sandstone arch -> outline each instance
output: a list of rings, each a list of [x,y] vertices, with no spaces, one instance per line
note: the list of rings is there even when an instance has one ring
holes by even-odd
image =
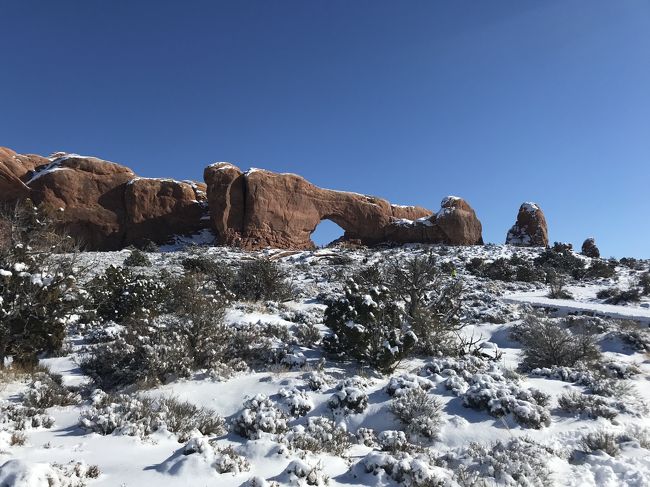
[[[422,207],[391,205],[387,200],[373,196],[323,189],[294,174],[281,174],[259,169],[254,169],[244,172],[230,163],[217,163],[208,167],[204,172],[212,221],[219,243],[251,249],[270,247],[290,249],[313,249],[311,234],[323,219],[329,219],[344,229],[344,240],[358,240],[367,245],[389,242],[447,243],[454,245],[469,245],[482,243],[481,226],[472,208],[461,198],[444,199],[441,212],[437,215]]]

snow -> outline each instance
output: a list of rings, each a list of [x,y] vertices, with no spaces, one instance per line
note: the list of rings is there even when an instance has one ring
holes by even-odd
[[[537,292],[521,293],[508,295],[504,297],[504,301],[515,303],[529,304],[535,307],[539,307],[555,309],[562,314],[577,313],[591,314],[601,316],[619,319],[626,319],[650,323],[650,309],[621,306],[596,303],[582,302],[574,300],[562,299],[551,299]]]
[[[411,388],[420,388],[442,402],[441,427],[438,437],[422,446],[422,451],[457,458],[472,441],[491,449],[493,442],[529,438],[557,454],[549,454],[550,477],[556,485],[587,486],[650,485],[650,454],[635,441],[621,442],[619,455],[612,457],[602,452],[582,453],[576,461],[570,459],[584,434],[604,429],[621,435],[635,427],[650,428],[649,415],[620,412],[614,422],[602,418],[591,419],[558,411],[557,397],[567,391],[583,391],[585,386],[542,374],[514,373],[521,358],[520,345],[508,334],[528,306],[556,310],[560,314],[584,313],[638,322],[640,327],[650,322],[650,309],[641,306],[604,305],[594,298],[597,291],[606,287],[631,283],[634,276],[619,267],[616,281],[592,281],[567,287],[575,299],[557,301],[546,297],[548,290],[544,284],[489,281],[467,274],[463,265],[476,256],[488,260],[519,255],[532,260],[541,250],[494,246],[455,248],[415,245],[380,251],[344,251],[337,249],[288,253],[265,251],[252,254],[226,248],[199,246],[213,243],[214,235],[208,231],[189,237],[181,237],[158,253],[148,253],[153,265],[142,272],[153,272],[163,268],[174,274],[181,272],[183,258],[197,254],[235,264],[256,256],[274,257],[290,275],[301,293],[288,303],[233,303],[224,319],[232,326],[257,323],[293,330],[299,325],[295,316],[308,317],[323,335],[329,331],[322,321],[324,305],[315,297],[336,292],[339,284],[330,276],[341,268],[329,264],[328,256],[349,256],[345,271],[366,262],[370,264],[411,257],[433,250],[441,261],[453,264],[467,292],[485,317],[491,309],[501,319],[496,322],[475,319],[462,330],[463,336],[483,337],[478,347],[481,354],[501,357],[484,370],[471,370],[478,358],[417,357],[404,360],[393,373],[382,377],[352,363],[334,360],[317,347],[290,346],[284,362],[274,369],[246,370],[225,378],[214,378],[206,370],[141,392],[152,397],[169,396],[211,409],[229,421],[239,417],[248,426],[263,424],[269,430],[288,428],[287,437],[316,431],[329,434],[315,418],[327,418],[354,436],[361,428],[374,428],[377,445],[353,444],[343,456],[325,452],[297,452],[276,433],[262,434],[256,439],[247,439],[230,432],[220,435],[195,435],[183,442],[164,428],[145,438],[92,433],[79,426],[80,415],[90,404],[51,407],[45,411],[55,419],[53,428],[27,428],[25,446],[11,445],[9,424],[0,422],[0,485],[35,486],[62,485],[72,462],[99,466],[100,476],[83,480],[89,487],[124,485],[132,486],[219,485],[224,487],[254,485],[304,485],[312,471],[315,486],[329,476],[329,486],[370,485],[397,486],[416,479],[421,482],[442,479],[452,485],[453,468],[429,462],[419,452],[381,451],[381,446],[398,448],[408,439],[402,426],[391,412],[392,401]],[[70,336],[70,350],[59,357],[43,358],[40,363],[61,376],[65,386],[84,388],[90,382],[77,365],[86,345],[82,335]],[[624,368],[636,366],[641,372],[625,381],[636,388],[640,399],[650,403],[650,366],[644,353],[627,349],[603,346],[605,356]],[[82,253],[79,266],[91,265],[93,274],[101,272],[110,264],[121,265],[129,252]],[[516,394],[534,389],[550,395],[549,424],[538,429],[526,427],[515,419],[532,422],[545,420],[535,403]],[[18,403],[27,383],[17,379],[0,383],[2,409]],[[107,323],[104,331],[109,338],[121,332],[120,324]],[[472,409],[466,403],[487,398],[485,409]],[[501,418],[491,415],[507,407],[512,410]],[[11,277],[11,271],[0,270],[0,276]],[[375,301],[368,294],[366,304],[372,306]],[[262,407],[252,407],[251,399]],[[514,460],[505,466],[516,467]]]

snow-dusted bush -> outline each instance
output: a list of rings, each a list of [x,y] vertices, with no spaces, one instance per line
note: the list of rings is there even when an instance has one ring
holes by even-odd
[[[575,255],[571,250],[558,248],[556,249],[547,249],[534,260],[534,264],[538,267],[542,268],[547,271],[554,271],[558,273],[572,276],[576,278],[583,276],[585,264],[583,260]]]
[[[223,360],[230,357],[225,357],[222,349],[232,332],[224,322],[224,314],[228,301],[221,291],[208,281],[202,279],[200,275],[195,273],[189,273],[173,282],[171,286],[172,290],[174,312],[181,322],[177,329],[183,336],[187,345],[187,350],[192,359],[194,366],[202,368],[211,366],[215,361]]]
[[[523,389],[516,382],[506,379],[502,374],[494,373],[480,373],[472,376],[465,391],[460,396],[465,406],[480,410],[485,410],[495,417],[502,417],[510,413],[516,421],[523,426],[538,429],[544,426],[549,426],[551,421],[550,413],[546,407],[549,397],[539,391]]]
[[[151,266],[151,262],[146,254],[140,250],[135,249],[130,252],[129,256],[125,259],[123,265],[127,267],[147,267]]]
[[[321,334],[320,330],[316,325],[312,324],[302,324],[297,326],[295,333],[295,337],[299,345],[310,348],[318,344],[321,340]]]
[[[351,446],[351,435],[344,429],[337,425],[331,420],[321,416],[308,418],[306,426],[300,425],[296,426],[285,436],[285,440],[290,447],[310,451],[317,453],[322,452],[327,452],[336,455],[342,455]]]
[[[618,415],[618,411],[603,397],[593,395],[589,395],[574,391],[564,393],[558,397],[558,406],[564,411],[571,413],[577,413],[592,418],[604,417],[611,420]]]
[[[439,431],[441,420],[441,410],[442,406],[441,402],[421,388],[417,387],[409,389],[405,392],[396,396],[391,403],[390,409],[396,417],[405,425],[406,429],[409,433],[427,438],[435,438]]]
[[[369,428],[365,428],[361,427],[363,428],[358,428],[357,432],[354,434],[358,444],[370,447],[376,447],[378,444],[378,439],[376,434],[374,430]]]
[[[410,450],[412,446],[404,432],[395,430],[384,430],[377,435],[377,442],[382,451],[386,451],[393,452]]]
[[[580,443],[582,450],[586,453],[591,453],[597,451],[602,451],[613,457],[617,456],[620,452],[619,444],[619,435],[605,430],[598,430],[600,431],[590,432],[582,437]]]
[[[33,379],[26,391],[22,393],[21,399],[24,406],[39,409],[43,409],[55,406],[64,406],[76,404],[80,401],[79,395],[72,392],[63,386],[60,376],[40,372],[33,375]]]
[[[529,370],[542,367],[565,366],[573,366],[579,362],[586,363],[597,362],[602,358],[594,336],[580,329],[570,331],[555,320],[534,315],[528,315],[523,321],[513,327],[512,336],[522,344],[523,357],[522,368]]]
[[[637,351],[650,351],[650,329],[641,327],[638,323],[631,321],[622,321],[615,335],[625,343]]]
[[[405,310],[413,331],[417,337],[416,349],[424,353],[431,354],[452,349],[455,341],[455,334],[462,326],[460,321],[462,288],[461,281],[452,277],[452,272],[439,263],[434,253],[430,252],[423,255],[405,259],[391,259],[386,265],[386,278],[390,293],[405,304]]]
[[[267,300],[276,301],[283,301],[289,299],[293,296],[294,292],[287,280],[287,275],[276,262],[263,258],[260,258],[243,262],[239,268],[235,276],[233,286],[233,291],[239,299],[257,301]]]
[[[454,478],[462,487],[471,487],[485,485],[524,486],[534,486],[553,487],[555,483],[549,463],[553,456],[553,452],[528,438],[523,437],[512,439],[506,442],[501,441],[491,444],[485,445],[474,443],[458,454],[449,454],[446,459],[449,465],[454,471]]]
[[[259,439],[262,433],[273,434],[283,433],[287,431],[287,417],[265,394],[259,394],[254,397],[244,402],[244,409],[232,420],[232,428],[235,433],[243,437],[251,439]]]
[[[365,388],[370,384],[358,376],[342,380],[336,387],[336,391],[332,397],[328,400],[328,406],[338,413],[346,414],[355,414],[364,412],[368,405],[368,396]]]
[[[43,409],[31,407],[27,407],[16,403],[5,401],[0,402],[0,425],[5,425],[6,430],[18,430],[20,431],[35,428],[51,428],[54,424],[54,418],[46,413]]]
[[[508,376],[495,364],[476,357],[469,357],[465,359],[436,359],[423,368],[423,373],[433,373],[444,377],[444,386],[462,399],[465,406],[480,410],[487,410],[492,416],[501,417],[511,413],[517,422],[526,427],[539,428],[550,425],[550,413],[547,408],[549,401],[549,396],[534,389],[526,389],[521,387],[516,379]]]
[[[382,471],[401,486],[406,487],[442,487],[450,484],[450,479],[448,473],[442,469],[435,466],[431,458],[423,454],[413,455],[407,452],[393,452],[395,453],[374,451],[367,454],[360,462],[367,473],[372,473],[377,475]]]
[[[239,455],[233,446],[222,447],[218,447],[212,444],[207,438],[201,437],[193,437],[185,446],[183,450],[184,455],[200,454],[219,474],[230,473],[237,474],[250,471],[250,464],[244,456]]]
[[[225,433],[225,420],[214,411],[169,397],[152,398],[148,396],[110,395],[98,390],[93,395],[93,405],[83,410],[79,421],[82,428],[104,435],[112,434],[145,437],[163,427],[173,433],[177,434],[179,441],[186,441],[197,431],[204,435],[220,435]]]
[[[103,274],[95,277],[88,283],[86,287],[90,294],[93,308],[99,317],[105,320],[110,320],[120,323],[130,318],[145,318],[155,316],[162,313],[170,302],[171,295],[168,288],[162,279],[136,274],[128,267],[117,267],[112,265],[107,268]]]
[[[434,387],[434,383],[426,378],[407,373],[396,377],[391,377],[386,387],[386,392],[391,396],[400,396],[414,389],[420,389],[426,391]]]
[[[491,262],[487,262],[483,259],[479,258],[472,258],[466,265],[467,271],[474,275],[485,278],[507,282],[519,281],[524,282],[543,282],[545,279],[545,272],[540,268],[535,266],[529,261],[518,256],[514,256],[509,259],[503,258],[498,258]]]
[[[11,355],[15,364],[27,367],[37,365],[37,355],[44,353],[56,353],[61,350],[66,330],[66,325],[75,311],[83,303],[83,294],[78,288],[74,270],[74,258],[52,258],[55,252],[70,250],[66,240],[56,233],[53,221],[42,211],[35,208],[30,202],[26,202],[5,215],[10,223],[7,227],[7,245],[0,248],[0,366],[6,357]]]
[[[182,322],[173,317],[160,317],[152,322],[143,319],[129,321],[123,334],[113,342],[100,344],[92,348],[82,358],[80,364],[81,369],[92,378],[96,385],[105,390],[114,390],[128,385],[137,384],[143,387],[164,383],[173,378],[189,376],[194,366],[186,336],[181,328]]]
[[[297,417],[304,416],[314,408],[314,403],[307,393],[294,388],[283,388],[278,392],[285,400],[291,416]]]
[[[232,269],[226,262],[210,258],[206,256],[197,255],[185,258],[182,262],[184,269],[190,273],[197,273],[202,275],[206,281],[224,296],[229,296],[232,292],[232,288],[235,275]]]
[[[294,459],[289,465],[285,471],[291,484],[298,482],[298,485],[304,485],[320,487],[329,485],[329,477],[324,473],[322,463],[310,464],[302,460]]]
[[[416,336],[409,328],[403,310],[396,303],[387,288],[373,288],[366,293],[352,280],[345,289],[345,297],[329,301],[325,314],[325,324],[334,332],[325,338],[326,349],[337,356],[351,358],[385,373],[391,372],[411,351],[417,342]]]
[[[308,373],[304,376],[304,380],[309,388],[313,391],[323,391],[329,388],[333,378],[321,371],[313,371]]]

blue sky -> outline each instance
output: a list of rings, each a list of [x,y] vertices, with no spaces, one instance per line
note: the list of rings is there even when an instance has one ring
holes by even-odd
[[[418,204],[437,211],[441,198],[451,193],[468,199],[483,223],[485,241],[502,243],[522,201],[536,201],[546,213],[551,239],[579,243],[594,235],[604,255],[650,257],[650,3],[646,0],[379,1],[343,0],[313,1],[240,0],[236,1],[8,0],[1,1],[0,144],[22,152],[46,154],[62,150],[97,156],[126,164],[143,176],[201,179],[204,166],[216,160],[300,174],[319,186],[378,195],[398,204]],[[318,232],[320,241],[339,236],[330,230]]]

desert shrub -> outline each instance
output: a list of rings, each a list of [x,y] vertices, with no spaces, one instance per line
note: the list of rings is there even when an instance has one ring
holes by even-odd
[[[43,409],[25,406],[21,404],[14,403],[3,400],[0,404],[0,425],[6,425],[6,429],[11,430],[26,430],[32,428],[51,428],[54,423],[54,418],[45,413]]]
[[[224,296],[228,296],[232,289],[235,276],[234,272],[226,262],[219,260],[213,260],[206,256],[194,256],[185,258],[182,262],[182,265],[187,272],[202,274],[219,293]]]
[[[228,473],[239,474],[250,470],[250,464],[244,456],[239,455],[233,446],[219,447],[212,444],[207,438],[197,437],[193,437],[185,446],[183,450],[183,455],[199,454],[220,474]]]
[[[611,298],[616,295],[617,295],[622,291],[616,287],[609,287],[611,288],[607,288],[600,290],[596,293],[596,297],[599,299],[607,299]]]
[[[325,348],[340,357],[349,357],[382,372],[391,372],[413,348],[417,341],[415,334],[408,328],[403,311],[394,301],[387,288],[374,288],[364,294],[355,282],[351,281],[345,289],[345,297],[329,300],[325,315],[325,323],[334,333],[325,338]]]
[[[498,258],[491,262],[485,262],[485,260],[480,258],[472,258],[465,268],[473,275],[480,277],[507,282],[519,281],[524,282],[540,282],[545,280],[545,272],[541,269],[535,266],[529,261],[520,257],[515,255],[509,259],[503,258]]]
[[[124,261],[124,266],[129,267],[147,267],[151,266],[151,262],[146,254],[140,250],[135,249],[130,252],[128,257]]]
[[[358,444],[375,448],[378,444],[378,439],[376,434],[374,430],[369,428],[365,428],[361,427],[363,428],[358,428],[356,434],[355,432],[355,437]]]
[[[233,291],[239,299],[258,301],[266,300],[279,301],[283,301],[289,299],[294,295],[293,290],[287,279],[287,275],[276,262],[262,258],[243,262],[236,273],[233,284]]]
[[[640,276],[638,281],[638,285],[641,289],[641,293],[646,296],[650,295],[650,272],[646,272]]]
[[[390,407],[393,413],[406,427],[409,433],[427,438],[434,438],[438,433],[441,421],[441,410],[442,406],[439,400],[438,400],[419,387],[410,389],[403,394],[396,396],[393,400]]]
[[[288,485],[303,485],[321,487],[329,485],[329,477],[324,473],[322,463],[319,462],[313,465],[311,465],[300,459],[294,459],[288,466],[285,471],[285,473],[288,477]]]
[[[523,360],[521,365],[524,370],[528,370],[540,367],[565,366],[573,366],[579,362],[597,362],[601,356],[598,346],[593,336],[581,330],[569,331],[553,320],[539,317],[534,315],[528,315],[522,322],[514,326],[512,336],[522,344]]]
[[[441,475],[441,471],[435,465],[433,460],[424,454],[419,454],[415,455],[405,451],[388,452],[372,451],[365,456],[359,463],[367,473],[372,473],[375,475],[382,473],[400,485],[406,487],[442,487],[449,484],[449,479]]]
[[[285,440],[291,448],[295,448],[316,453],[325,452],[340,456],[351,446],[351,435],[344,429],[338,426],[331,420],[321,416],[309,418],[305,426],[300,425],[296,426],[286,435]]]
[[[525,437],[521,437],[485,445],[476,443],[472,443],[458,455],[446,459],[453,467],[455,480],[463,487],[490,485],[521,486],[536,486],[551,487],[556,485],[552,469],[549,463],[553,453],[546,448]]]
[[[402,451],[408,451],[413,449],[414,445],[410,443],[404,431],[390,430],[384,430],[377,435],[377,442],[381,450],[394,453]]]
[[[643,261],[635,258],[629,257],[624,257],[619,260],[620,264],[632,270],[643,270],[644,266]]]
[[[328,406],[337,413],[348,414],[354,414],[361,413],[367,409],[368,405],[368,395],[365,390],[367,385],[365,381],[353,377],[344,380],[337,384],[335,393],[328,401]]]
[[[328,376],[322,371],[314,371],[307,373],[304,377],[305,382],[311,391],[323,391],[329,388],[332,378]]]
[[[28,388],[22,395],[21,399],[24,406],[39,409],[44,409],[55,406],[66,406],[79,403],[80,399],[78,395],[72,392],[63,386],[60,376],[56,376],[41,372],[34,375],[33,379]]]
[[[165,311],[167,305],[170,301],[170,293],[164,282],[156,278],[135,274],[127,267],[117,267],[110,265],[103,274],[92,279],[86,287],[90,294],[93,308],[96,309],[97,315],[104,320],[112,320],[118,323],[131,318],[146,318],[155,316]]]
[[[160,320],[151,321],[143,320],[133,320],[126,323],[125,332],[114,341],[97,345],[88,351],[80,360],[80,368],[92,378],[95,384],[102,389],[109,391],[134,384],[151,387],[177,377],[188,377],[193,369],[193,361],[189,353],[187,341],[180,329],[180,322],[176,319]]]
[[[426,378],[411,374],[403,374],[396,377],[391,377],[386,387],[386,392],[391,396],[396,396],[398,397],[407,393],[415,389],[419,389],[425,391],[427,391],[433,388],[435,384],[430,380]]]
[[[210,367],[217,361],[225,358],[218,353],[223,345],[223,341],[230,333],[224,320],[225,310],[228,302],[219,289],[209,281],[204,281],[197,273],[189,273],[174,281],[171,287],[173,306],[176,314],[183,322],[179,329],[187,344],[187,350],[191,357],[195,367]]]
[[[602,417],[610,420],[614,418],[618,415],[618,411],[609,404],[604,398],[597,396],[584,394],[579,392],[574,391],[564,393],[558,397],[558,405],[561,410],[570,413],[577,413],[592,418],[597,418]]]
[[[589,267],[585,271],[585,278],[610,278],[616,276],[616,263],[599,259],[594,259]]]
[[[623,321],[619,326],[618,330],[615,333],[624,343],[630,346],[637,351],[650,351],[650,330],[647,328],[643,328],[637,323],[633,321]]]
[[[12,446],[23,446],[26,444],[27,440],[27,436],[21,431],[14,431],[11,435],[9,441],[9,445]]]
[[[271,434],[279,434],[287,431],[287,419],[285,414],[281,410],[276,407],[275,403],[263,394],[259,394],[254,397],[245,401],[243,411],[233,419],[232,424],[233,431],[237,434],[245,438],[252,439],[259,439],[262,433]]]
[[[39,353],[55,354],[61,351],[68,321],[83,301],[83,294],[77,286],[74,258],[53,257],[54,253],[71,250],[68,241],[56,232],[54,223],[45,213],[27,202],[4,214],[8,224],[5,237],[9,245],[0,248],[0,366],[10,354],[17,365],[27,367],[36,365]]]
[[[510,414],[522,426],[538,429],[551,424],[550,413],[547,408],[549,397],[537,390],[529,390],[521,388],[515,381],[509,380],[493,371],[491,374],[476,374],[471,377],[466,388],[460,395],[464,405],[479,410],[486,410],[490,415],[500,418]]]
[[[314,346],[318,344],[321,340],[321,334],[320,330],[316,325],[312,324],[302,324],[297,326],[295,333],[295,337],[299,345],[309,348]]]
[[[571,299],[572,295],[564,289],[566,284],[566,278],[552,269],[547,272],[546,281],[549,287],[549,292],[548,297],[554,299]]]
[[[614,433],[603,430],[589,433],[582,437],[580,444],[584,453],[591,453],[597,451],[602,451],[613,457],[617,456],[620,452],[620,449],[618,445],[618,436]]]
[[[294,388],[283,388],[278,392],[285,400],[291,416],[297,417],[304,416],[314,408],[313,402],[307,393]]]
[[[418,339],[415,348],[424,353],[431,354],[452,349],[455,342],[455,334],[462,326],[460,320],[462,298],[462,285],[460,280],[452,278],[453,273],[437,262],[436,257],[430,252],[422,256],[418,256],[401,261],[396,259],[386,265],[387,283],[391,293],[399,300],[405,303],[405,311],[412,329]]]
[[[569,250],[559,250],[547,249],[534,260],[535,265],[546,270],[553,270],[558,273],[568,275],[579,279],[583,274],[585,265],[583,260],[573,254],[573,252]]]
[[[640,289],[636,288],[630,288],[626,290],[617,290],[609,297],[605,301],[606,304],[614,304],[612,305],[626,304],[632,302],[636,302],[640,301],[641,297],[641,293]]]
[[[143,438],[158,430],[163,426],[169,431],[176,434],[179,442],[187,441],[195,430],[205,435],[222,435],[226,432],[224,419],[212,410],[204,408],[166,396],[155,398],[143,395],[135,396],[122,394],[118,395],[110,395],[98,390],[93,395],[91,407],[82,410],[79,422],[82,427],[90,431],[105,435],[109,434],[135,436]]]

